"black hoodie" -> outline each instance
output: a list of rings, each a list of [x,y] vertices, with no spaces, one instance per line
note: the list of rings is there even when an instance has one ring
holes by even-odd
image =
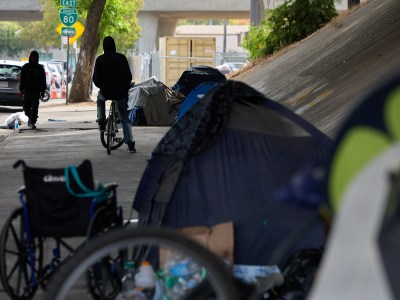
[[[132,80],[132,76],[127,59],[123,54],[117,53],[115,43],[113,37],[108,36],[103,39],[103,46],[104,54],[101,55],[96,59],[93,76],[93,83],[99,88],[102,95],[108,100],[118,100],[127,95]]]
[[[21,72],[20,84],[19,88],[22,93],[31,94],[37,94],[46,90],[46,78],[45,71],[42,65],[39,64],[39,54],[35,51],[31,51],[29,58],[29,62],[22,67]]]

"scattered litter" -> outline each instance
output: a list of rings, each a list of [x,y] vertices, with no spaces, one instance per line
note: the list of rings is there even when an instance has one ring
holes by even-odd
[[[60,120],[52,119],[48,119],[48,122],[66,122],[66,120]]]
[[[26,123],[28,122],[28,118],[25,114],[24,112],[16,112],[18,113],[14,113],[8,116],[3,125],[2,128],[14,129],[16,119],[17,121],[18,119],[18,125],[21,125],[22,123]]]

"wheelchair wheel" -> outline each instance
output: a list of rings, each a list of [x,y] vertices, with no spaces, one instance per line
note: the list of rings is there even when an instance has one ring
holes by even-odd
[[[116,299],[121,289],[121,279],[123,272],[123,268],[122,270],[123,263],[120,255],[109,255],[101,259],[90,267],[86,272],[86,282],[88,286],[88,289],[93,298],[93,299],[104,300],[109,300]]]
[[[0,237],[0,275],[2,284],[7,294],[13,299],[31,299],[37,290],[43,263],[43,242],[41,238],[34,238],[30,244],[27,239],[27,235],[24,229],[24,221],[22,208],[20,208],[13,211],[13,212],[4,224]]]
[[[161,247],[164,250],[169,249],[175,254],[179,253],[191,258],[196,264],[201,272],[205,276],[203,282],[209,282],[216,299],[225,300],[232,300],[239,299],[239,293],[235,287],[233,277],[227,266],[223,261],[208,250],[193,240],[176,232],[164,229],[153,229],[123,228],[125,229],[116,230],[94,239],[84,247],[79,250],[75,254],[62,268],[58,269],[51,279],[49,286],[44,298],[45,300],[66,299],[72,296],[79,297],[79,289],[82,289],[82,276],[86,275],[88,269],[92,269],[108,257],[118,256],[117,253],[134,253],[139,247],[149,247],[152,249]],[[122,275],[117,272],[112,276],[115,276],[115,282],[120,282]],[[119,264],[125,259],[121,256]],[[197,279],[200,273],[196,273]],[[184,296],[179,299],[185,299]]]

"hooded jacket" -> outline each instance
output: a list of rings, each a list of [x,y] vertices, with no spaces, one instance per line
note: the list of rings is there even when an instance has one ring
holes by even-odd
[[[123,54],[116,52],[115,40],[109,36],[104,38],[103,45],[104,54],[101,55],[96,59],[93,76],[93,83],[99,88],[102,95],[108,100],[117,100],[121,99],[127,95],[132,80],[132,76],[127,59]]]
[[[22,67],[21,72],[20,83],[19,88],[21,92],[27,94],[37,94],[46,90],[46,76],[45,71],[43,66],[39,64],[39,54],[35,51],[31,51],[29,58],[29,62]]]

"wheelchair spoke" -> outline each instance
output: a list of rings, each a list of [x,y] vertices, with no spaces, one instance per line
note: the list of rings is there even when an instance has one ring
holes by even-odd
[[[13,299],[28,299],[32,298],[37,288],[37,284],[33,279],[38,277],[42,262],[42,240],[36,237],[30,244],[26,239],[26,235],[24,231],[24,223],[22,213],[22,209],[16,209],[11,215],[6,222],[2,230],[0,240],[0,275],[3,286],[8,295]],[[29,256],[29,248],[33,250],[32,257]]]

